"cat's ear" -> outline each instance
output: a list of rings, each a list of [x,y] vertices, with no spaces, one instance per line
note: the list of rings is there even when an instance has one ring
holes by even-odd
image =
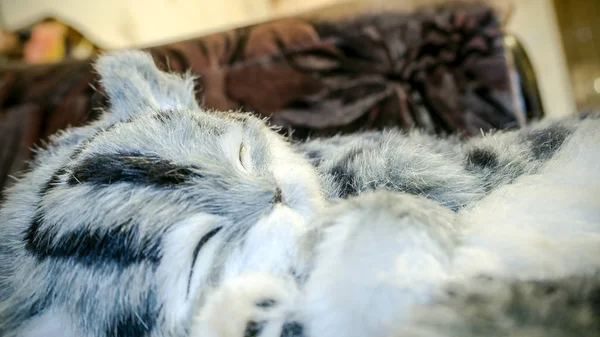
[[[110,111],[116,120],[125,120],[137,114],[161,110],[180,109],[198,109],[194,88],[194,77],[188,73],[183,75],[164,72],[158,69],[151,56],[145,52],[134,50],[122,50],[103,54],[96,61],[95,68],[99,75],[101,82],[108,97],[110,105]]]

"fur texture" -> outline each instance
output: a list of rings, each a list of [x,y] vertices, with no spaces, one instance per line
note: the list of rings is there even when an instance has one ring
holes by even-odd
[[[193,310],[213,287],[247,272],[265,269],[274,275],[302,277],[306,274],[305,263],[296,245],[317,208],[323,204],[316,174],[307,163],[261,121],[249,115],[224,115],[200,111],[193,101],[191,79],[159,72],[151,58],[141,52],[126,52],[101,58],[97,66],[111,100],[110,112],[101,120],[87,127],[67,131],[55,137],[48,149],[39,153],[30,171],[10,193],[1,211],[0,301],[0,336],[19,336],[37,326],[38,335],[57,323],[74,331],[72,336],[186,336]]]
[[[493,336],[551,336],[597,335],[600,319],[598,296],[600,279],[596,273],[600,264],[600,145],[600,121],[591,119],[550,122],[522,132],[491,135],[466,143],[446,158],[459,164],[461,159],[467,173],[477,177],[477,184],[464,184],[470,193],[459,196],[468,202],[454,213],[437,202],[450,192],[444,189],[419,194],[433,201],[414,195],[376,191],[360,194],[331,209],[323,239],[317,249],[316,265],[307,284],[304,306],[308,336],[329,336],[341,331],[343,336],[487,336],[493,331]],[[413,147],[388,149],[389,138],[398,134],[388,134],[384,142],[371,144],[377,151],[361,154],[352,161],[342,160],[353,187],[360,186],[364,174],[352,176],[360,168],[372,169],[377,162],[390,172],[412,170],[404,163],[401,170],[395,169],[387,162],[378,162],[375,154],[387,151],[406,151],[403,157],[411,155],[422,159],[425,151],[411,151]],[[445,165],[422,171],[415,169],[413,175],[428,177],[444,174]],[[448,177],[446,184],[454,186],[471,178],[464,174]],[[326,170],[326,178],[335,185],[343,175],[333,174]],[[486,155],[474,159],[474,151],[486,148]],[[427,179],[410,179],[410,183],[428,185]],[[391,187],[400,192],[407,184],[396,184]],[[491,280],[483,287],[481,275]],[[546,146],[548,152],[540,153],[539,146]],[[376,186],[381,182],[373,178],[370,182]]]
[[[0,213],[0,336],[44,336],[295,337],[506,336],[594,336],[600,331],[600,143],[600,122],[595,115],[558,121],[546,121],[523,130],[490,134],[468,140],[453,138],[440,139],[415,131],[408,134],[393,130],[313,140],[291,145],[256,118],[246,114],[206,112],[194,101],[192,77],[161,73],[148,55],[134,50],[103,55],[96,64],[112,105],[101,121],[55,135],[47,149],[40,151],[26,176],[10,191]]]

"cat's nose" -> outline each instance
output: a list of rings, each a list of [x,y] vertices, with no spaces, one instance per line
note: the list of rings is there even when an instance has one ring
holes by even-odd
[[[272,202],[274,204],[283,202],[282,201],[282,192],[280,188],[276,188],[276,189]]]

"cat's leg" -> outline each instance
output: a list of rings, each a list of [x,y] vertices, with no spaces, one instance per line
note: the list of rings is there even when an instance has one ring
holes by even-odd
[[[511,183],[520,176],[534,174],[558,153],[564,144],[580,126],[590,123],[594,118],[589,117],[584,119],[572,118],[561,120],[548,120],[520,130],[496,132],[462,141],[456,138],[436,138],[416,131],[405,133],[393,130],[383,132],[313,140],[297,146],[297,150],[303,153],[323,175],[323,182],[330,196],[344,198],[372,190],[388,190],[425,196],[455,210],[471,205],[497,188]]]
[[[377,134],[346,136],[344,141],[339,144],[331,141],[317,140],[309,142],[299,148],[307,157],[316,156],[312,162],[322,174],[323,182],[330,196],[344,198],[375,190],[384,190],[424,196],[454,210],[461,208],[484,195],[481,180],[468,172],[463,165],[461,147],[457,142],[432,137],[415,132],[407,134],[392,130]]]
[[[403,321],[413,305],[429,300],[448,276],[448,270],[458,233],[455,222],[455,213],[435,202],[422,197],[383,191],[376,191],[345,200],[333,207],[323,221],[324,228],[314,256],[315,266],[303,291],[300,316],[305,326],[307,336],[316,337],[339,336],[351,337],[382,336],[398,323]]]
[[[557,155],[564,150],[564,147],[579,130],[597,122],[594,116],[583,118],[568,118],[557,120],[545,120],[520,130],[495,132],[472,138],[465,142],[463,149],[463,165],[468,172],[479,179],[487,194],[492,191],[505,185],[512,183],[521,176],[535,174]]]
[[[477,277],[463,282],[450,284],[445,288],[444,293],[428,304],[414,306],[409,321],[398,325],[398,329],[384,337],[482,337],[524,336],[539,337],[566,337],[575,336],[588,337],[597,336],[600,332],[600,273],[587,276],[575,276],[549,281],[512,281],[488,277]]]

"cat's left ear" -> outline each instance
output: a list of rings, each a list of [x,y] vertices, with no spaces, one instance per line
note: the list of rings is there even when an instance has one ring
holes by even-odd
[[[100,56],[96,62],[95,67],[109,100],[110,106],[109,112],[116,121],[122,121],[141,113],[146,113],[160,110],[183,109],[199,109],[196,99],[194,88],[195,84],[194,79],[189,73],[182,75],[164,72],[158,69],[151,56],[145,52],[134,50],[125,50],[121,51],[109,52]]]

